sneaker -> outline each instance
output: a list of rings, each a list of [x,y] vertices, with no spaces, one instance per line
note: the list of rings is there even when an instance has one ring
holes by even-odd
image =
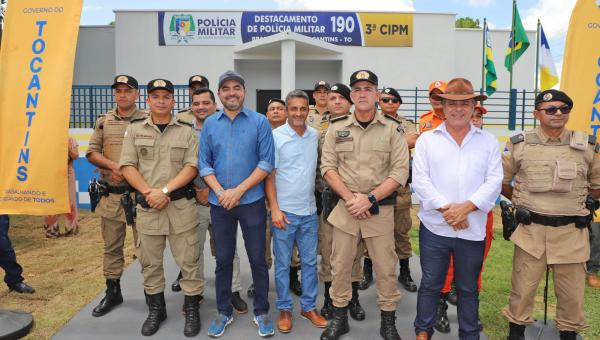
[[[259,315],[254,317],[254,322],[258,327],[258,332],[259,336],[264,337],[269,337],[274,335],[274,329],[273,324],[268,315],[266,314],[262,314],[264,315]]]
[[[232,316],[228,316],[221,314],[219,314],[217,318],[211,322],[211,323],[208,329],[208,336],[213,337],[220,337],[225,332],[225,328],[233,321],[233,317]]]

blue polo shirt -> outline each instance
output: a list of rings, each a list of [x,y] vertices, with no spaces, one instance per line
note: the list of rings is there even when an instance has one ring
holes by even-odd
[[[200,137],[199,162],[200,176],[204,177],[209,175],[214,174],[224,189],[235,188],[248,177],[257,168],[269,173],[273,170],[274,162],[274,151],[273,136],[268,121],[264,115],[244,107],[232,121],[222,110],[206,118]],[[240,200],[240,204],[249,204],[264,198],[264,181],[245,192]],[[217,195],[211,190],[209,194],[209,202],[214,205],[219,205]]]

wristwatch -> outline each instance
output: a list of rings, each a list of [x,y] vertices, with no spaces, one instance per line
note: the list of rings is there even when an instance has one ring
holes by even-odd
[[[373,206],[379,205],[378,204],[378,202],[376,198],[373,194],[374,193],[369,193],[368,196],[369,201],[371,202]]]
[[[169,191],[166,185],[160,190],[166,195],[170,194],[169,193]]]

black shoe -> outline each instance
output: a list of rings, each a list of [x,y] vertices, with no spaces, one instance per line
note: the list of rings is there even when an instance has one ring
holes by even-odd
[[[32,294],[36,291],[34,289],[23,281],[22,281],[15,284],[9,286],[9,290],[12,291],[23,294]]]
[[[323,307],[322,307],[320,312],[323,317],[328,320],[331,320],[333,317],[333,306],[331,298],[329,292],[329,290],[331,286],[331,282],[325,281],[324,284],[324,302]]]
[[[369,288],[373,281],[372,262],[370,258],[365,257],[364,259],[363,270],[363,279],[359,282],[358,287],[358,289],[363,290],[365,290]]]
[[[164,296],[163,292],[155,294],[149,294],[147,295],[149,303],[149,311],[147,319],[144,322],[142,327],[141,334],[145,336],[149,336],[155,334],[158,330],[162,322],[167,318],[166,307]]]
[[[329,323],[327,327],[320,336],[320,340],[337,340],[340,336],[349,332],[349,328],[347,314],[347,307],[343,307],[339,308],[334,306],[333,309],[333,319]]]
[[[412,278],[410,274],[409,261],[409,259],[403,259],[399,261],[400,263],[400,273],[398,277],[398,281],[401,283],[405,290],[409,291],[410,292],[415,292],[417,291],[417,287]]]
[[[254,288],[254,284],[252,284],[248,287],[247,291],[247,295],[249,298],[253,298],[254,296],[255,291]]]
[[[451,289],[449,293],[447,301],[451,304],[455,306],[457,305],[458,296],[457,295],[456,288],[454,282],[452,282],[451,287]]]
[[[106,288],[105,296],[97,306],[93,310],[92,315],[95,317],[99,317],[104,315],[111,311],[115,307],[123,302],[123,298],[121,292],[120,283],[120,279],[107,279],[106,282],[107,290]]]
[[[179,282],[182,277],[182,272],[180,271],[176,279],[177,280],[174,280],[171,286],[171,288],[173,292],[177,292],[181,291],[181,289],[180,282]]]
[[[577,333],[573,331],[560,331],[560,340],[576,340],[577,338]]]
[[[352,285],[352,298],[350,302],[349,303],[348,308],[350,312],[350,316],[355,320],[360,321],[364,320],[366,315],[364,310],[360,304],[359,300],[358,287],[359,282],[353,282]]]
[[[289,283],[290,289],[296,296],[300,296],[302,295],[302,291],[301,284],[299,281],[298,271],[299,267],[290,267],[290,278]]]
[[[192,337],[197,335],[200,331],[201,325],[199,310],[200,295],[194,296],[184,296],[184,303],[183,307],[185,316],[184,335],[187,337]]]
[[[447,314],[448,305],[446,301],[446,296],[444,295],[440,300],[438,305],[436,317],[436,322],[434,328],[438,331],[442,333],[450,333],[450,325],[449,320]]]
[[[524,334],[526,325],[520,325],[510,322],[509,325],[509,334],[507,338],[507,340],[524,340],[525,338]]]
[[[246,303],[241,297],[239,292],[232,292],[231,302],[232,306],[239,314],[243,314],[248,312],[248,307]]]
[[[381,317],[380,334],[383,339],[388,340],[402,340],[398,333],[395,323],[396,320],[395,311],[385,311],[381,310]]]

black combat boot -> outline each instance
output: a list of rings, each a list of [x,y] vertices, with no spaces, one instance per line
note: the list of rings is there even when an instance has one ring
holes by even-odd
[[[177,292],[181,291],[180,280],[182,277],[182,272],[180,271],[176,279],[177,280],[174,280],[171,286],[171,288],[173,292]]]
[[[398,281],[401,283],[405,290],[409,291],[410,292],[415,292],[417,291],[417,287],[412,278],[410,274],[409,261],[409,259],[401,259],[400,261],[399,259],[400,267],[400,273],[398,277]]]
[[[320,340],[337,340],[340,336],[349,332],[349,327],[347,315],[347,311],[348,307],[337,307],[333,306],[333,319],[329,323],[327,327],[321,335]]]
[[[141,334],[145,336],[149,336],[154,334],[158,331],[161,322],[163,322],[167,318],[166,307],[164,296],[163,292],[155,294],[147,294],[148,299],[149,303],[149,311],[147,319],[144,322],[142,327]]]
[[[106,279],[106,284],[107,288],[105,294],[105,296],[97,306],[93,310],[92,315],[95,317],[99,317],[104,315],[111,311],[115,307],[123,302],[123,298],[121,292],[120,283],[120,279]]]
[[[333,316],[333,306],[331,298],[329,292],[329,290],[331,286],[331,282],[325,280],[324,285],[324,302],[323,306],[320,311],[322,316],[328,320],[331,320]]]
[[[451,284],[451,289],[450,291],[447,299],[448,303],[453,304],[451,305],[457,306],[458,297],[455,284],[454,281]]]
[[[190,296],[185,295],[184,299],[184,303],[183,308],[185,316],[184,335],[187,337],[191,337],[195,336],[199,333],[201,326],[200,316],[199,311],[199,307],[200,295]]]
[[[232,292],[231,300],[231,304],[234,309],[240,314],[244,314],[247,313],[248,309],[247,303],[242,299],[239,292]]]
[[[299,272],[299,267],[290,267],[290,274],[289,287],[292,292],[297,296],[301,296],[302,295],[302,291],[301,284],[299,281],[298,270]]]
[[[383,339],[388,340],[402,340],[398,333],[395,323],[396,320],[395,311],[385,311],[381,310],[381,317],[380,334]]]
[[[365,257],[364,259],[363,272],[363,279],[359,282],[358,289],[363,290],[365,290],[369,288],[373,281],[373,275],[372,262],[370,258]]]
[[[576,340],[577,338],[577,333],[573,331],[560,331],[560,340]]]
[[[523,340],[525,339],[524,335],[525,329],[525,325],[520,325],[510,322],[509,325],[509,334],[507,338],[507,340]]]
[[[359,283],[357,282],[352,282],[352,298],[348,306],[349,311],[351,316],[354,320],[361,321],[365,319],[365,312],[361,305],[360,304],[359,300],[358,287]]]
[[[448,306],[447,301],[448,294],[442,293],[438,306],[436,316],[436,323],[434,327],[437,330],[442,333],[450,333],[450,325],[447,313]]]

